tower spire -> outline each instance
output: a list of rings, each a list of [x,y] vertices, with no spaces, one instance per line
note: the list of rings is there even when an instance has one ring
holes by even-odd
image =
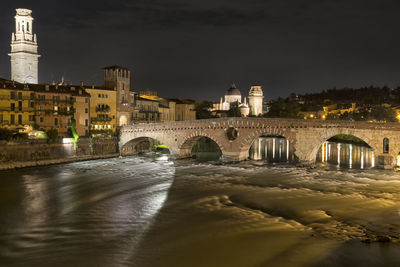
[[[38,84],[38,59],[40,56],[38,53],[38,48],[36,34],[33,33],[33,19],[31,10],[19,8],[20,9],[16,9],[15,24],[15,32],[12,33],[11,44],[11,52],[9,55],[11,58],[11,79],[21,83],[29,83]]]

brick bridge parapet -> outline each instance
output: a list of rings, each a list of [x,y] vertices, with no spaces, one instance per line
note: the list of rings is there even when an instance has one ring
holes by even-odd
[[[213,119],[145,124],[140,124],[129,126],[124,126],[121,130],[119,146],[123,155],[125,146],[129,145],[133,146],[145,138],[155,139],[169,147],[171,154],[179,158],[183,158],[191,156],[192,145],[201,137],[205,136],[215,141],[219,146],[224,157],[228,161],[240,161],[249,158],[249,150],[254,140],[262,135],[277,135],[285,137],[291,144],[299,161],[306,162],[315,162],[318,150],[323,142],[336,135],[341,134],[353,135],[363,140],[373,148],[375,157],[386,156],[396,159],[400,151],[400,123],[379,123],[359,122],[316,120],[261,118],[221,118]],[[227,133],[228,129],[234,129],[238,132],[235,140],[229,140]],[[389,153],[383,153],[383,138],[389,138]]]

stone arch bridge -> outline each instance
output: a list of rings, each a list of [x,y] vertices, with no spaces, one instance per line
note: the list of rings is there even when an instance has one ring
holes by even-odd
[[[321,144],[333,136],[340,134],[352,135],[363,140],[373,149],[377,164],[384,161],[386,165],[393,166],[400,151],[400,123],[378,123],[334,121],[287,119],[252,118],[221,118],[214,119],[147,124],[139,124],[131,126],[124,126],[121,130],[119,146],[122,155],[133,150],[137,144],[145,139],[150,138],[157,140],[168,147],[172,155],[181,158],[190,157],[193,144],[201,137],[208,137],[218,144],[226,161],[240,161],[248,159],[250,146],[257,137],[268,135],[278,135],[286,138],[289,142],[300,162],[309,163],[314,163]],[[383,138],[389,139],[389,150],[384,153]],[[235,140],[230,140],[228,132],[232,133],[237,134]]]

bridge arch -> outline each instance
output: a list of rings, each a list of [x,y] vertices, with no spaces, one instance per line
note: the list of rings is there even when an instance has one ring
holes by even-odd
[[[346,131],[335,131],[337,132],[332,132],[324,134],[321,135],[319,139],[318,139],[311,152],[312,160],[315,162],[317,158],[318,152],[322,145],[327,141],[331,139],[336,136],[342,135],[351,136],[361,140],[366,144],[374,151],[379,152],[379,150],[375,141],[371,140],[369,136],[360,132],[356,132],[350,131],[352,132]]]
[[[160,144],[165,145],[169,150],[170,148],[167,143],[166,145],[162,140],[147,136],[141,136],[134,138],[126,142],[120,146],[120,154],[124,156],[125,155],[132,155],[146,150],[145,147],[137,147],[142,143],[149,142],[148,146],[152,146],[156,144]],[[149,147],[150,150],[153,147]]]
[[[192,149],[195,143],[202,138],[205,137],[215,142],[218,146],[223,156],[225,151],[223,144],[222,146],[222,144],[218,139],[211,135],[212,134],[201,132],[203,133],[194,133],[187,136],[186,136],[180,144],[178,144],[179,152],[179,158],[188,158],[192,156]]]
[[[280,128],[272,128],[270,129],[262,129],[251,132],[247,137],[245,137],[242,143],[239,148],[240,152],[241,155],[247,159],[250,157],[249,152],[251,147],[256,140],[261,137],[271,136],[275,136],[284,138],[289,141],[289,147],[293,147],[295,143],[295,139],[294,136]],[[295,148],[292,150],[295,151]]]

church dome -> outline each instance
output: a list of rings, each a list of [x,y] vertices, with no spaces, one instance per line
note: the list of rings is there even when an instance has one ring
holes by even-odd
[[[240,93],[239,89],[237,89],[235,84],[233,83],[230,89],[228,89],[225,95],[240,96],[241,96],[241,91]]]

